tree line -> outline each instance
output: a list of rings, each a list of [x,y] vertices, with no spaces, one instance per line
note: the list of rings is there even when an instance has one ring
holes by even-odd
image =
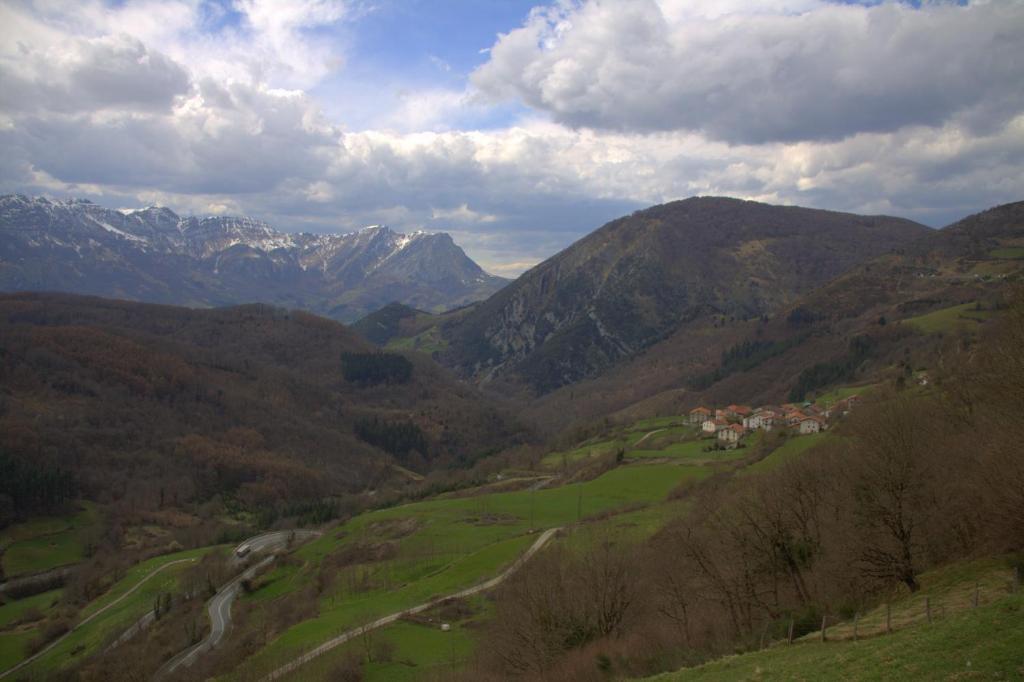
[[[58,510],[77,496],[78,486],[76,478],[72,472],[38,461],[31,462],[21,459],[16,459],[0,450],[0,529],[17,518],[34,513],[48,513]]]

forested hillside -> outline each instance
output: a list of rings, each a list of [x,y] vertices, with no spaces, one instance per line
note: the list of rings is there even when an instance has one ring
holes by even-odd
[[[645,209],[607,224],[534,268],[465,315],[444,322],[441,333],[448,345],[440,354],[441,360],[479,383],[498,382],[524,386],[539,395],[597,375],[620,362],[635,356],[678,331],[700,326],[714,316],[745,320],[776,312],[855,265],[904,246],[928,232],[923,225],[888,216],[863,216],[715,197],[696,197]]]
[[[206,311],[60,295],[25,294],[0,296],[0,462],[11,475],[4,477],[5,516],[54,507],[75,492],[102,503],[119,503],[153,511],[215,500],[259,511],[387,486],[395,477],[392,462],[417,471],[468,463],[518,442],[523,433],[470,387],[458,384],[428,360],[382,353],[337,323],[308,314],[257,305]]]

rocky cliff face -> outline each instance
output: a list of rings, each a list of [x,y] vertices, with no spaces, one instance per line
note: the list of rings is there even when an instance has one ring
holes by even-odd
[[[349,322],[394,300],[428,310],[441,311],[485,298],[502,287],[507,281],[487,274],[462,251],[447,234],[399,234],[384,226],[372,226],[354,233],[320,235],[282,233],[261,221],[245,217],[180,217],[166,208],[153,207],[129,212],[110,210],[86,201],[51,202],[47,199],[12,195],[0,197],[0,290],[58,290],[185,305],[215,305],[259,301],[304,308]]]
[[[928,228],[910,221],[888,217],[871,217],[718,198],[695,198],[654,207],[612,222],[541,264],[466,315],[447,324],[443,332],[450,345],[443,360],[481,383],[503,377],[523,381],[539,394],[591,376],[623,358],[630,357],[696,319],[715,315],[727,318],[748,318],[770,313],[861,262],[900,247],[925,234]]]

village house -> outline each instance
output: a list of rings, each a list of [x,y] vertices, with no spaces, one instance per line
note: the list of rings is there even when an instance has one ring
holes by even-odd
[[[732,404],[727,406],[724,410],[727,418],[740,419],[744,418],[752,413],[750,406]]]
[[[700,424],[711,416],[711,410],[702,406],[700,406],[689,411],[689,424]]]
[[[787,426],[792,427],[798,426],[808,416],[799,410],[795,410],[784,414],[784,420]]]
[[[768,431],[772,430],[776,417],[775,412],[765,407],[759,407],[751,414],[743,419],[743,426],[748,430],[755,430],[762,429]]]
[[[723,419],[713,419],[715,420],[708,419],[703,422],[702,427],[702,431],[706,434],[713,434],[729,427],[729,423]]]
[[[800,435],[817,433],[826,428],[824,420],[819,417],[813,416],[809,416],[800,421],[798,427],[798,431]]]
[[[744,429],[742,425],[736,424],[732,424],[718,431],[717,436],[717,440],[719,445],[728,449],[733,449],[737,447],[740,440],[744,434]]]

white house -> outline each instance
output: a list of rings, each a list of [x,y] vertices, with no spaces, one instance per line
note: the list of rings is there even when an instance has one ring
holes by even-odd
[[[744,432],[743,426],[736,424],[732,424],[718,431],[717,436],[718,443],[728,449],[736,448],[738,443]]]

